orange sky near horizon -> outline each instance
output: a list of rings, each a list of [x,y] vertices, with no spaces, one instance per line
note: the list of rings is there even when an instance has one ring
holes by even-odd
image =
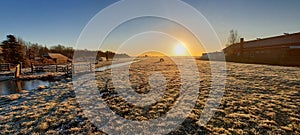
[[[206,52],[204,48],[201,44],[201,39],[197,39],[187,28],[181,25],[166,19],[151,17],[145,17],[143,18],[137,18],[126,22],[122,24],[117,27],[111,32],[109,34],[105,40],[99,48],[99,50],[107,50],[112,51],[118,53],[125,53],[132,56],[138,56],[146,52],[151,52],[155,51],[157,52],[161,52],[169,56],[201,56],[203,52]]]

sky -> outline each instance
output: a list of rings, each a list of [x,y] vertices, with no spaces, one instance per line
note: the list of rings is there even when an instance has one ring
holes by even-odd
[[[0,2],[1,7],[0,10],[0,40],[5,40],[7,34],[12,34],[30,42],[50,46],[61,44],[67,46],[75,47],[77,41],[82,31],[89,22],[95,15],[106,7],[118,1],[116,0],[6,0]],[[246,41],[261,38],[280,35],[284,33],[294,33],[300,31],[300,0],[294,0],[232,0],[228,1],[224,0],[182,0],[198,10],[209,22],[219,38],[224,47],[227,42],[228,35],[231,29],[237,30],[240,36],[245,38]],[[162,33],[152,32],[141,35],[136,35],[136,37],[125,43],[137,48],[136,50],[143,51],[144,45],[131,45],[134,44],[141,44],[143,38],[148,43],[147,46],[155,48],[159,47],[161,43],[151,43],[151,41],[158,40],[162,40],[173,45],[166,45],[161,50],[174,50],[180,44],[185,44],[180,42],[175,43],[176,39],[167,36]],[[124,46],[122,51],[127,52],[132,55],[139,54]],[[203,51],[201,47],[198,49],[189,49],[198,51],[192,52],[194,56]],[[134,27],[134,29],[144,26],[152,26],[148,23],[143,21],[143,25]],[[170,25],[161,25],[161,29],[169,29]],[[118,34],[125,35],[129,28]],[[92,49],[87,44],[85,49]],[[113,47],[102,48],[111,50]],[[176,51],[173,51],[173,55],[176,55]],[[117,33],[115,39],[119,38]],[[189,39],[185,38],[182,42]],[[168,4],[164,6],[168,8]],[[169,9],[171,11],[177,9]],[[107,46],[113,45],[109,43]],[[189,46],[187,48],[194,48]],[[155,23],[156,25],[161,23]]]

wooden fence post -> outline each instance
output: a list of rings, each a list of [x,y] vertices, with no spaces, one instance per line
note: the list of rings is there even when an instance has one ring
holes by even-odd
[[[71,64],[71,69],[72,67],[71,71],[74,76],[76,74],[75,69],[75,68],[74,64]]]
[[[56,72],[58,72],[58,67],[56,62]]]
[[[19,63],[16,67],[15,73],[15,77],[17,80],[20,76],[20,65]]]
[[[92,72],[92,63],[90,63],[90,72]]]
[[[32,62],[30,63],[31,69],[32,74],[34,71],[34,67]]]
[[[21,61],[20,63],[20,74],[22,74],[22,69],[23,65]]]
[[[67,63],[66,68],[66,74],[68,74],[69,70],[68,66],[69,66]]]
[[[10,68],[11,66],[9,62],[7,66],[9,72],[10,70],[11,72]]]

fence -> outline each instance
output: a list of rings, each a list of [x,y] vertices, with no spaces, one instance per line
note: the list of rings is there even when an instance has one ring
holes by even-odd
[[[35,65],[31,67],[31,71],[34,72],[66,72],[67,74],[84,72],[90,72],[95,71],[95,64],[89,63],[77,63],[75,64],[58,65]]]
[[[10,71],[10,68],[12,66],[8,63],[3,63],[5,64],[0,64],[0,71]]]
[[[31,72],[67,72],[71,66],[67,64],[68,65],[35,65],[31,66]]]
[[[75,63],[77,64],[72,64],[73,74],[77,73],[75,74],[80,73],[91,72],[95,71],[95,64],[91,63]]]
[[[95,71],[95,64],[91,63],[77,63],[75,64],[56,65],[51,64],[47,64],[33,65],[29,68],[22,68],[22,64],[19,64],[15,66],[11,64],[0,64],[0,71],[9,71],[14,74],[17,79],[18,77],[18,76],[25,73],[42,72],[64,72],[67,74],[82,73],[91,72]],[[11,67],[15,67],[15,69],[14,70],[10,70]]]

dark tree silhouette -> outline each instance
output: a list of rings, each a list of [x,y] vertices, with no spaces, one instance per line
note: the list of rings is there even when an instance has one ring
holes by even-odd
[[[14,35],[7,35],[7,42],[17,42],[17,41]],[[5,42],[5,41],[4,40],[4,42]]]
[[[7,35],[7,40],[3,41],[1,46],[3,50],[3,55],[2,53],[5,62],[8,63],[10,63],[17,64],[21,62],[25,63],[26,59],[25,54],[26,54],[25,47],[22,43],[21,45],[20,42],[18,42],[14,35]]]

